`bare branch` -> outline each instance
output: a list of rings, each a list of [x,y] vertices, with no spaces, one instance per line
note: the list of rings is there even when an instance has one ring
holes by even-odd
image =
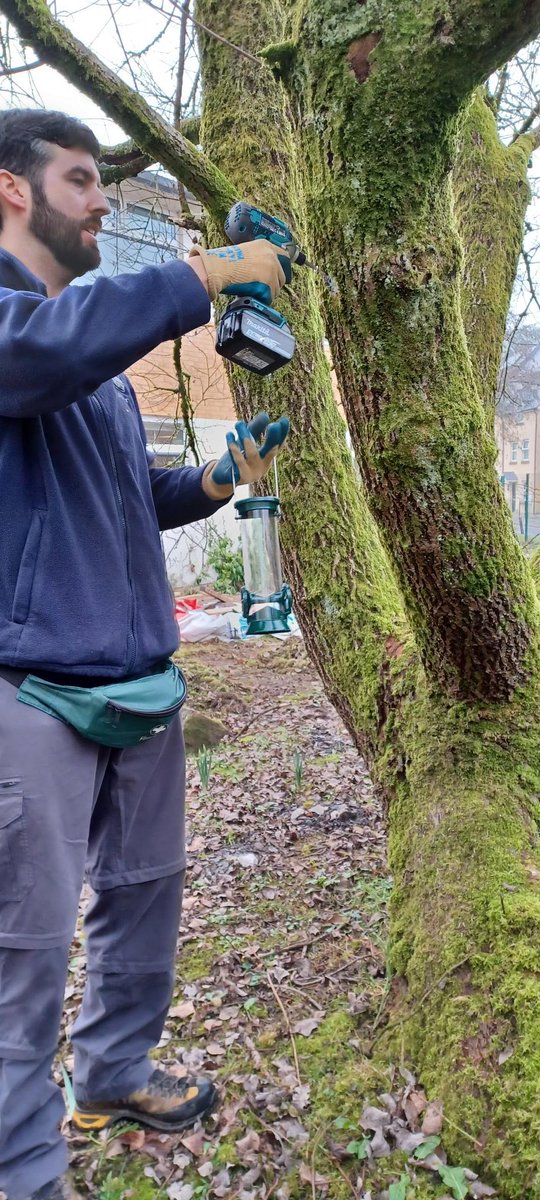
[[[104,108],[152,161],[159,162],[195,194],[221,224],[236,195],[231,184],[207,157],[170,125],[134,90],[123,81],[53,16],[44,0],[0,0],[0,10],[13,23],[22,39],[34,47],[44,62],[58,70],[82,92]]]
[[[498,79],[497,86],[493,95],[492,100],[496,113],[498,113],[500,108],[502,98],[504,93],[508,78],[509,68],[507,63],[502,68],[498,74]]]
[[[41,66],[44,65],[41,59],[37,59],[31,63],[19,65],[15,67],[3,69],[0,70],[0,77],[10,76],[21,73],[30,71],[36,69]]]
[[[114,146],[100,147],[100,163],[117,166],[126,165],[141,157],[142,153],[141,149],[131,138],[125,142],[120,143]]]
[[[515,133],[511,144],[515,143],[520,137],[529,132],[540,112],[540,97],[536,104],[527,117],[522,123],[521,127]]]
[[[120,183],[124,180],[136,176],[152,164],[154,160],[148,155],[141,155],[138,157],[122,164],[110,165],[99,164],[99,170],[101,181],[104,187],[114,183]]]
[[[187,19],[209,36],[232,49],[243,57],[259,66],[262,66],[262,60],[234,43],[223,36],[218,34],[208,27],[187,13]],[[166,15],[164,10],[152,2],[152,0],[145,0],[145,3],[162,15]],[[174,4],[174,7],[179,9],[180,13],[185,13],[188,7],[184,4],[178,5]]]
[[[187,215],[187,213],[180,218],[175,218],[169,217],[169,221],[176,226],[183,229],[192,229],[205,234],[207,226],[205,219],[197,217],[192,214]]]

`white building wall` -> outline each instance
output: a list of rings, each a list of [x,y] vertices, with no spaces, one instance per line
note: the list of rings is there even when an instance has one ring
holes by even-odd
[[[240,542],[233,499],[210,519],[186,526],[176,530],[165,532],[162,537],[169,578],[174,587],[197,587],[196,581],[203,568],[211,529],[230,538],[235,549]],[[226,433],[234,428],[230,421],[195,419],[194,426],[201,460],[205,462],[220,458],[226,449]],[[248,488],[244,486],[236,488],[234,500],[248,496]],[[188,457],[187,462],[193,461]]]

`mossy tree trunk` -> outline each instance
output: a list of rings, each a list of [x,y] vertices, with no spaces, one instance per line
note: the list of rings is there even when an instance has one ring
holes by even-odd
[[[298,271],[287,309],[300,343],[295,366],[265,386],[246,376],[234,378],[239,410],[247,414],[262,403],[291,412],[294,430],[282,473],[286,556],[308,644],[330,693],[389,796],[391,863],[395,880],[390,958],[395,980],[377,1053],[404,1052],[431,1093],[445,1101],[445,1144],[463,1159],[486,1161],[503,1198],[533,1200],[540,1192],[538,1149],[540,1137],[540,858],[538,830],[540,791],[540,682],[538,602],[495,478],[491,411],[495,372],[526,199],[527,140],[506,152],[499,143],[479,88],[488,72],[540,29],[540,3],[456,0],[445,14],[434,0],[301,0],[285,42],[279,1],[220,7],[216,0],[200,0],[199,13],[218,31],[252,50],[273,41],[266,57],[286,86],[290,105],[268,72],[232,58],[214,43],[203,41],[206,100],[202,138],[215,163],[173,141],[128,89],[95,72],[88,56],[77,80],[137,141],[204,197],[217,224],[237,193],[288,216],[310,252],[338,279],[339,292],[319,295],[364,483],[351,476],[322,353],[313,278]],[[0,0],[41,55],[76,78],[74,48],[50,28],[41,0]],[[404,610],[420,650],[418,664]]]
[[[397,649],[407,643],[407,657],[412,659],[413,651],[400,596],[360,481],[353,471],[345,439],[345,427],[332,390],[315,279],[310,271],[297,269],[292,287],[280,296],[278,305],[292,325],[297,343],[293,365],[263,381],[243,370],[230,372],[237,409],[244,418],[265,407],[275,416],[285,411],[292,421],[287,453],[280,457],[279,471],[283,514],[281,538],[285,569],[295,597],[295,606],[309,651],[325,683],[326,690],[363,752],[375,766],[381,753],[391,753],[393,742],[390,714],[393,706],[391,667]],[[306,242],[305,200],[293,129],[285,94],[264,62],[253,64],[220,42],[203,34],[200,39],[204,102],[200,133],[205,152],[235,186],[237,195],[287,219],[302,245]],[[278,0],[247,0],[231,9],[216,0],[198,0],[196,14],[201,23],[253,53],[283,33],[283,12]],[[223,238],[222,226],[213,225],[213,241]]]
[[[454,5],[451,18],[432,3],[341,4],[315,0],[297,6],[291,40],[266,52],[292,101],[309,233],[318,258],[338,279],[338,295],[324,295],[326,323],[346,410],[370,504],[398,579],[425,673],[398,710],[399,742],[405,749],[405,771],[394,776],[390,818],[390,856],[395,879],[391,960],[396,979],[380,1046],[406,1051],[432,1094],[443,1099],[448,1122],[444,1141],[463,1157],[486,1160],[502,1195],[514,1199],[538,1195],[540,982],[537,805],[540,796],[538,604],[531,574],[517,544],[496,478],[492,418],[495,376],[526,203],[527,142],[504,151],[478,89],[489,70],[511,52],[521,20],[532,19],[530,34],[537,30],[540,16],[528,6]]]

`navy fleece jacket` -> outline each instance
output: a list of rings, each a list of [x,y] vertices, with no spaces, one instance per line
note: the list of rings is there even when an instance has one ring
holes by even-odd
[[[48,300],[45,287],[14,256],[0,249],[0,665],[77,677],[118,679],[143,673],[175,650],[178,640],[159,532],[209,516],[222,505],[207,498],[200,483],[204,468],[155,469],[147,460],[144,430],[133,390],[123,371],[158,345],[208,321],[210,309],[206,292],[191,268],[179,260],[114,278],[101,278],[88,287],[68,287],[56,298]]]

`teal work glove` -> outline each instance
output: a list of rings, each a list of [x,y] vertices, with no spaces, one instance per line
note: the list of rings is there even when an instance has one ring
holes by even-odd
[[[237,437],[231,432],[226,435],[227,451],[216,463],[210,475],[212,482],[219,486],[232,485],[233,475],[235,484],[249,484],[257,481],[265,475],[285,440],[289,430],[289,419],[284,416],[271,423],[267,413],[258,413],[248,425],[243,421],[237,422],[235,426]],[[265,438],[261,447],[257,447],[257,442],[265,434]]]
[[[230,296],[251,296],[266,305],[271,305],[281,287],[292,280],[292,268],[290,258],[263,237],[250,242],[207,250],[198,245],[191,247],[189,258],[200,257],[206,272],[209,298],[213,301],[220,292]]]

